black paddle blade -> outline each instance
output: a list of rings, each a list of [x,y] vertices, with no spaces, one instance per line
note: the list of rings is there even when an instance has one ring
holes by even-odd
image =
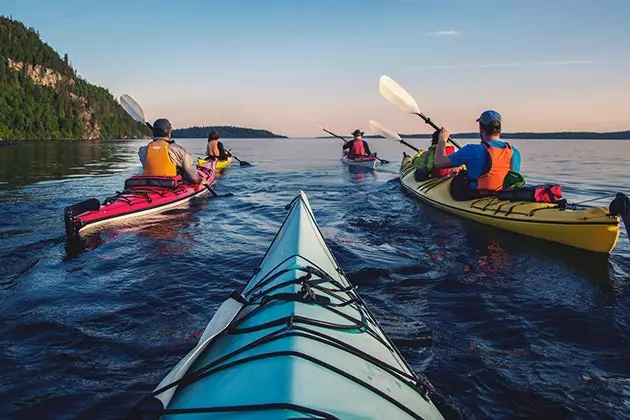
[[[252,166],[249,162],[243,161],[238,161],[240,162],[240,166]]]
[[[625,226],[628,237],[630,240],[630,199],[622,193],[617,193],[615,199],[610,203],[609,210],[612,215],[617,215],[621,217]]]
[[[220,195],[210,186],[209,185],[205,185],[205,186],[212,195],[216,198],[232,197],[235,194],[231,193],[228,193]]]
[[[390,161],[383,159],[379,159],[382,164],[389,164],[390,162]]]

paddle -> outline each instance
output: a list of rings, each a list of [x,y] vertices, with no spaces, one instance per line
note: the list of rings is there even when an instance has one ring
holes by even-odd
[[[412,145],[408,143],[400,137],[400,135],[394,132],[390,129],[375,121],[370,119],[369,123],[369,127],[371,131],[382,136],[403,144],[409,147],[419,153],[419,149]]]
[[[385,75],[382,75],[379,79],[379,91],[383,97],[387,99],[391,103],[395,105],[403,111],[416,115],[423,119],[426,123],[436,130],[440,130],[440,128],[428,117],[421,113],[415,100],[408,92],[392,79]],[[459,149],[462,147],[450,137],[448,140]]]
[[[213,190],[211,186],[207,184],[203,184],[205,188],[207,188],[210,193],[215,197],[217,198],[232,197],[234,194],[230,192],[230,193],[223,194],[219,194]]]
[[[143,110],[137,102],[129,95],[124,94],[118,99],[121,105],[125,110],[133,119],[137,121],[145,124],[151,129],[153,128],[151,124],[147,122]]]
[[[332,136],[340,139],[344,141],[345,142],[347,142],[347,140],[343,137],[336,134],[318,125],[316,126]],[[382,159],[376,156],[373,156],[383,164],[386,164],[391,163],[388,160]]]
[[[240,164],[240,166],[252,166],[249,162],[240,160],[238,157],[233,154],[231,154],[232,157],[237,160]]]

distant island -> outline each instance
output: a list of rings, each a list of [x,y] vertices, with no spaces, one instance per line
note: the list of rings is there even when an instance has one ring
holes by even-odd
[[[221,138],[288,138],[285,136],[276,134],[266,130],[229,126],[195,126],[193,127],[178,129],[174,129],[172,136],[175,138],[202,138],[207,139],[210,132],[213,131],[219,131]]]
[[[92,139],[115,138],[141,138],[151,134],[146,126],[133,120],[118,103],[108,90],[91,84],[79,77],[71,66],[67,53],[63,58],[47,44],[42,41],[37,31],[9,18],[0,16],[0,136],[4,141],[30,139]]]
[[[531,132],[503,133],[501,136],[502,139],[533,139],[556,140],[560,139],[583,140],[595,140],[599,139],[618,140],[630,140],[630,131],[622,131],[618,132],[547,132],[549,133]],[[479,139],[479,133],[470,132],[468,133],[452,133],[453,139],[468,139],[470,138]],[[399,134],[403,139],[408,138],[431,138],[431,134]],[[363,138],[383,138],[378,135],[370,135]],[[321,136],[317,138],[326,138],[326,136]]]

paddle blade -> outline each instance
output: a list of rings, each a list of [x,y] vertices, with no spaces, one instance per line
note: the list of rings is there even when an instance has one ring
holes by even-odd
[[[135,120],[144,124],[146,121],[144,113],[142,109],[138,103],[130,96],[124,93],[119,99],[120,104],[131,117]]]
[[[369,120],[369,128],[373,133],[378,134],[386,138],[390,138],[391,139],[399,142],[403,140],[399,135],[390,129],[377,122],[373,120]]]
[[[382,75],[379,80],[379,91],[384,98],[404,111],[413,114],[419,114],[420,112],[419,108],[415,100],[408,92],[392,79],[386,75]]]

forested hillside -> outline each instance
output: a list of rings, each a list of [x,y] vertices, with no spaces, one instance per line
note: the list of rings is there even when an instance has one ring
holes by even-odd
[[[0,139],[75,139],[122,138],[139,138],[150,134],[145,126],[136,122],[127,115],[108,90],[90,84],[77,76],[70,64],[67,54],[63,59],[50,46],[43,42],[35,29],[25,27],[22,23],[0,16]]]

